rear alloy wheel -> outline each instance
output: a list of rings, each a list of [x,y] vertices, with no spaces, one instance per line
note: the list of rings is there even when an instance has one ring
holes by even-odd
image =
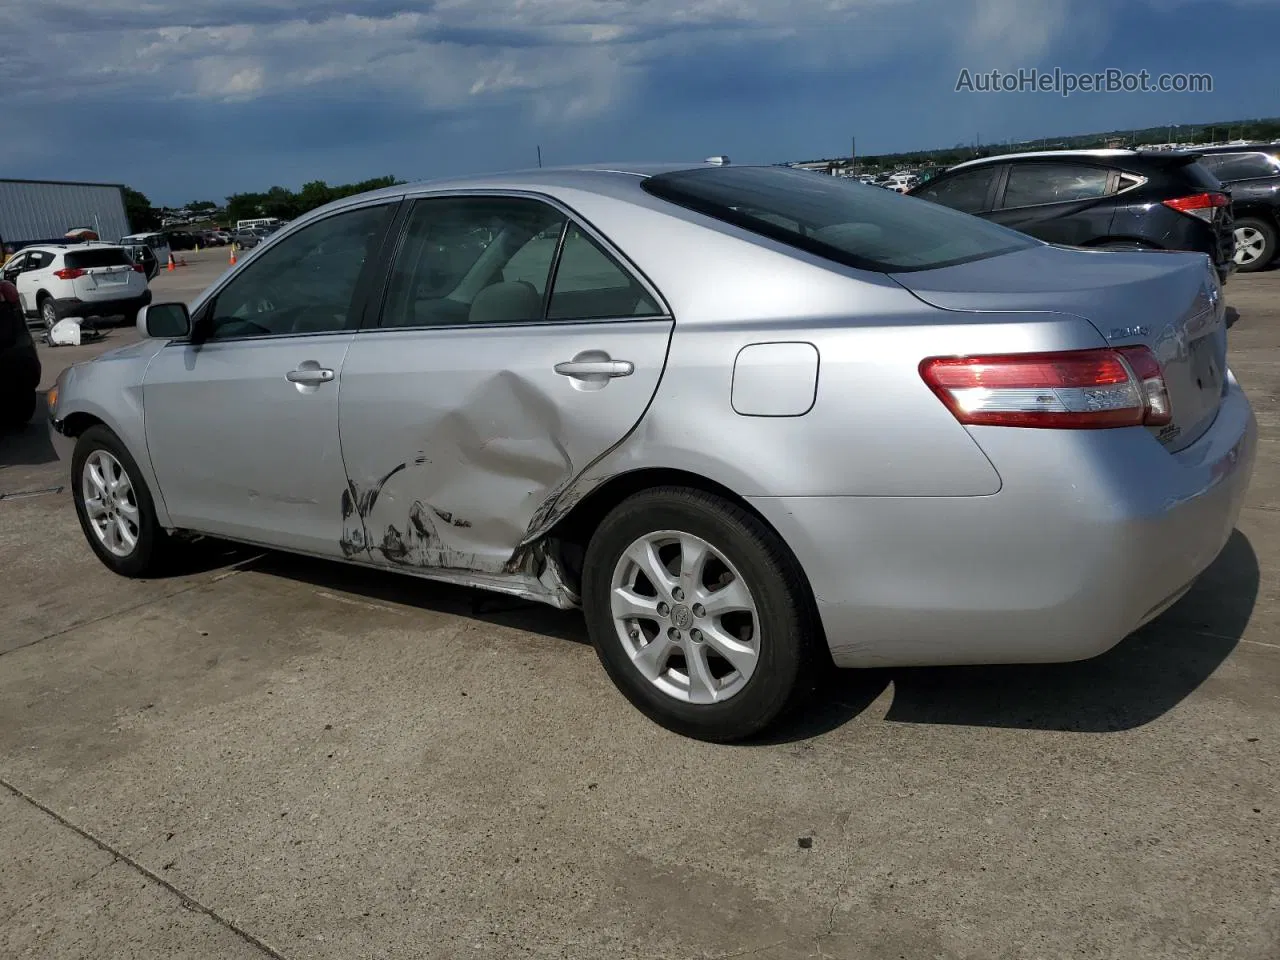
[[[72,492],[78,518],[90,546],[104,564],[118,574],[130,577],[144,577],[154,572],[163,561],[170,539],[157,522],[152,499],[142,480],[137,464],[114,433],[103,425],[89,427],[78,439],[72,459]]]
[[[1234,258],[1238,272],[1253,272],[1263,269],[1273,260],[1276,252],[1276,231],[1274,226],[1264,220],[1253,218],[1236,219],[1234,227],[1235,249]]]
[[[641,492],[621,504],[606,517],[589,543],[584,566],[583,601],[593,645],[612,680],[634,705],[657,723],[685,735],[712,741],[734,741],[759,733],[786,712],[812,684],[818,630],[800,569],[780,538],[754,515],[721,498],[697,490],[673,487]]]
[[[51,298],[47,298],[40,303],[40,315],[46,331],[51,329],[58,321],[58,317],[53,302]]]

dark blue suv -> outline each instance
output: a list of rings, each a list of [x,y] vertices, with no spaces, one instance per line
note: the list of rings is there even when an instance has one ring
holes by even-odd
[[[1208,254],[1224,282],[1234,267],[1235,243],[1231,197],[1220,182],[1199,161],[1201,155],[1192,151],[1096,150],[1033,152],[992,157],[960,164],[909,191],[911,195],[989,219],[1048,242],[1101,248],[1186,250]]]

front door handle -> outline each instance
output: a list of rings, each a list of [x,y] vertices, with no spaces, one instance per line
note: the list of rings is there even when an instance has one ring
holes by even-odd
[[[314,367],[301,367],[286,373],[286,380],[296,384],[313,385],[330,382],[334,379],[335,373],[333,369]]]
[[[554,368],[557,374],[575,379],[591,379],[624,377],[634,373],[634,364],[628,361],[610,360],[576,360],[557,363]]]

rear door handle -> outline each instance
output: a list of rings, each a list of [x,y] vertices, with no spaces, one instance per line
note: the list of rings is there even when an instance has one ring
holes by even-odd
[[[325,383],[332,381],[336,375],[333,369],[313,367],[309,368],[301,367],[286,374],[286,379],[294,383],[311,385]]]
[[[575,379],[591,379],[624,377],[634,373],[634,364],[628,361],[612,360],[576,360],[557,363],[554,368],[557,374]]]

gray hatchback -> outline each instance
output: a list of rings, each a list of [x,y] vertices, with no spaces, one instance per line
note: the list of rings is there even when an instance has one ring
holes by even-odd
[[[77,512],[92,550],[120,575],[151,575],[192,535],[208,535],[582,608],[603,666],[637,708],[676,731],[718,741],[753,735],[803,699],[820,667],[1068,661],[1098,655],[1176,601],[1217,555],[1232,530],[1252,472],[1257,424],[1228,366],[1221,282],[1206,255],[1062,249],[942,206],[806,171],[717,163],[552,170],[388,188],[321,208],[273,235],[191,305],[152,305],[139,320],[149,339],[66,370],[55,387],[50,429],[70,465]]]

